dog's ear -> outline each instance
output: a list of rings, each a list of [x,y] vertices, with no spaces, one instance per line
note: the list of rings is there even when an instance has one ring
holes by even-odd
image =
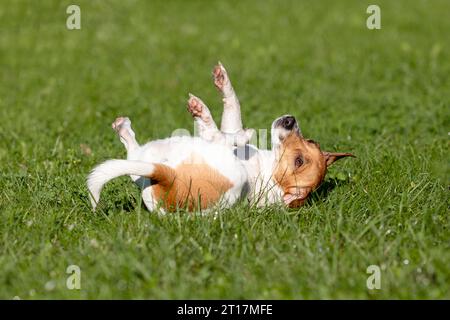
[[[324,152],[326,151],[322,152],[322,153],[326,161],[327,167],[328,167],[336,161],[342,158],[347,157],[355,157],[353,154],[349,153],[342,153]]]

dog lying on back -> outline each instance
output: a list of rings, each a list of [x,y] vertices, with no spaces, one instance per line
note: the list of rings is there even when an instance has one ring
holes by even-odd
[[[197,97],[190,95],[188,102],[188,110],[194,118],[200,137],[182,136],[152,141],[140,146],[137,142],[129,119],[121,117],[116,119],[112,126],[127,150],[127,160],[109,160],[95,167],[89,176],[87,181],[92,205],[95,210],[103,185],[112,179],[124,175],[129,175],[142,189],[142,198],[149,211],[170,212],[181,208],[191,211],[230,207],[241,199],[246,199],[252,204],[260,206],[279,203],[292,207],[299,207],[304,203],[312,191],[316,189],[324,179],[328,167],[338,159],[353,155],[349,153],[335,153],[321,151],[319,144],[302,136],[298,123],[292,115],[286,115],[275,119],[271,127],[272,150],[261,150],[248,143],[254,132],[250,129],[243,129],[239,102],[224,67],[220,63],[213,70],[214,84],[222,94],[224,106],[220,130],[215,123],[207,106]]]

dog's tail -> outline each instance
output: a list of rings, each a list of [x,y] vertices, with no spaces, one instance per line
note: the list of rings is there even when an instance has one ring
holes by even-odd
[[[127,160],[109,160],[95,167],[89,175],[87,179],[87,184],[90,194],[90,200],[94,211],[99,200],[101,191],[104,185],[109,181],[123,175],[136,175],[150,178],[155,169],[155,165],[146,162]]]

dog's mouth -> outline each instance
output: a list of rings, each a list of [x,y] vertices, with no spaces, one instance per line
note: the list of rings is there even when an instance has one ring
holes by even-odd
[[[291,194],[287,193],[283,196],[283,200],[284,204],[290,208],[297,208],[303,205],[307,199],[308,197],[308,195],[296,194]]]
[[[298,203],[299,202],[303,203],[308,197],[311,189],[307,187],[302,188],[297,186],[293,186],[286,189],[283,197],[283,201],[286,205],[290,206],[294,203]]]

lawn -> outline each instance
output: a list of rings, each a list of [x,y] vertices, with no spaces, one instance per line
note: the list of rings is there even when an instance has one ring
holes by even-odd
[[[366,29],[367,8],[373,1],[103,1],[77,0],[81,10],[81,30],[66,30],[66,7],[74,1],[4,1],[0,3],[0,178],[0,298],[43,299],[117,298],[162,299],[168,298],[329,299],[363,299],[450,298],[449,166],[448,162],[450,81],[449,0],[375,1],[381,8],[381,30]],[[295,211],[279,207],[251,208],[244,203],[215,215],[202,216],[179,212],[162,218],[143,207],[138,188],[125,176],[105,186],[99,212],[91,212],[84,179],[93,166],[108,158],[125,158],[125,150],[109,125],[119,114],[131,117],[139,142],[169,136],[177,127],[193,131],[193,122],[186,109],[188,91],[198,95],[210,106],[217,121],[221,111],[221,100],[211,81],[211,69],[219,59],[227,68],[242,104],[245,126],[267,130],[274,118],[289,112],[299,118],[304,135],[319,141],[324,150],[353,152],[358,158],[341,160],[330,169],[326,181],[305,206]],[[76,264],[81,270],[81,290],[68,290],[66,268]],[[369,290],[366,284],[370,264],[381,268],[381,289]]]

